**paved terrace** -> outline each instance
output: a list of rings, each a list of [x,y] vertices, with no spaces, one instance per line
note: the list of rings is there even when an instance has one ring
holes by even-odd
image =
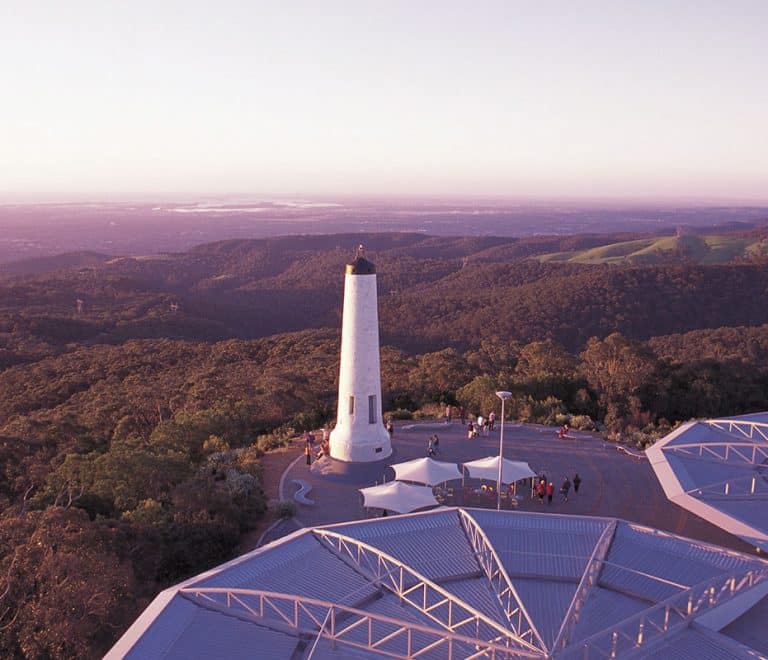
[[[573,439],[556,439],[556,428],[537,425],[521,425],[507,422],[504,434],[504,456],[509,459],[527,461],[536,473],[544,472],[555,485],[555,495],[551,505],[532,499],[524,489],[517,489],[522,497],[517,510],[617,517],[747,552],[752,550],[746,543],[668,501],[661,488],[648,461],[619,452],[615,444],[605,442],[594,434],[572,430]],[[281,499],[291,499],[296,489],[291,480],[298,479],[311,483],[312,489],[308,496],[315,505],[297,504],[297,523],[310,526],[367,518],[379,513],[364,510],[358,489],[394,479],[394,472],[389,465],[425,456],[429,436],[437,432],[440,440],[440,453],[435,460],[459,463],[498,454],[499,426],[487,437],[467,438],[466,430],[458,420],[449,425],[439,422],[404,422],[396,425],[393,440],[393,454],[389,459],[373,464],[351,465],[325,458],[307,466],[303,455],[287,469],[281,482]],[[559,488],[566,474],[572,479],[576,471],[583,479],[578,495],[571,489],[568,502],[560,502]],[[488,498],[487,506],[495,508],[495,498]],[[280,533],[278,529],[265,540],[272,540]],[[467,505],[483,506],[476,499]]]

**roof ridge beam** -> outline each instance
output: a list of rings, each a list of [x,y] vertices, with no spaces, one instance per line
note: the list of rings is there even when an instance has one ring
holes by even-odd
[[[552,647],[553,650],[564,648],[570,643],[570,639],[579,620],[582,608],[587,598],[597,583],[615,534],[619,522],[615,519],[607,524],[596,543],[589,559],[585,566],[580,582],[572,598]]]
[[[497,553],[484,531],[470,513],[461,507],[457,510],[462,525],[470,543],[474,549],[476,558],[491,584],[495,589],[498,600],[512,628],[519,637],[531,636],[531,643],[549,653],[549,648],[535,625]]]

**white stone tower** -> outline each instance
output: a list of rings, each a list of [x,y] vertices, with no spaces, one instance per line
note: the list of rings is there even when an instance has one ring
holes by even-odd
[[[377,301],[377,284],[374,264],[365,258],[363,246],[359,246],[354,262],[346,266],[344,294],[337,422],[330,436],[330,453],[332,458],[347,462],[371,462],[387,458],[391,453],[391,441],[382,419],[379,341]]]

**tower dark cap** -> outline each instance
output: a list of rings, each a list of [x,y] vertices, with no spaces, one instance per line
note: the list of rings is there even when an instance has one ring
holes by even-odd
[[[374,264],[365,258],[365,251],[363,245],[359,245],[357,249],[356,257],[353,262],[346,265],[346,274],[364,275],[371,274],[375,274],[376,270]]]

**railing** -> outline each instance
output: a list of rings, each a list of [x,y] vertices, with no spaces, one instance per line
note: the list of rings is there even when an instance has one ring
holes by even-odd
[[[371,652],[391,658],[415,658],[431,656],[441,658],[486,658],[503,660],[515,658],[534,657],[525,652],[471,636],[466,636],[392,618],[321,600],[258,590],[219,588],[191,588],[179,589],[179,594],[203,607],[249,619],[271,629],[295,634],[311,639],[318,636],[331,642]]]
[[[529,657],[540,657],[543,652],[526,639],[455,597],[449,592],[397,559],[362,541],[325,529],[316,529],[311,532],[343,561],[349,563],[378,587],[394,593],[400,600],[412,606],[431,620],[449,632],[486,641],[498,646],[505,646]]]
[[[759,499],[768,499],[768,486],[767,475],[752,474],[741,477],[710,484],[688,490],[686,494],[696,497],[708,496],[715,497],[744,498],[752,501]]]
[[[474,550],[477,560],[496,592],[499,601],[516,636],[542,651],[548,651],[547,647],[526,610],[494,548],[484,532],[474,519],[465,510],[459,509],[460,520]]]
[[[614,658],[636,651],[658,637],[687,625],[694,616],[725,602],[741,591],[752,587],[768,579],[768,569],[749,570],[741,575],[718,576],[693,586],[607,629],[567,647],[559,657],[587,660],[597,658]]]
[[[715,459],[719,461],[726,461],[737,460],[752,465],[758,465],[768,461],[768,445],[757,444],[753,442],[745,442],[735,441],[733,442],[701,443],[689,443],[672,445],[662,448],[666,452],[670,451],[700,458]]]
[[[569,644],[572,633],[579,620],[581,610],[592,587],[597,583],[604,561],[612,542],[617,526],[617,520],[612,520],[603,531],[589,559],[554,642],[553,651],[565,648]]]
[[[759,438],[768,443],[768,423],[721,419],[710,419],[703,422],[725,432],[733,433],[736,432],[750,439],[754,439]]]

